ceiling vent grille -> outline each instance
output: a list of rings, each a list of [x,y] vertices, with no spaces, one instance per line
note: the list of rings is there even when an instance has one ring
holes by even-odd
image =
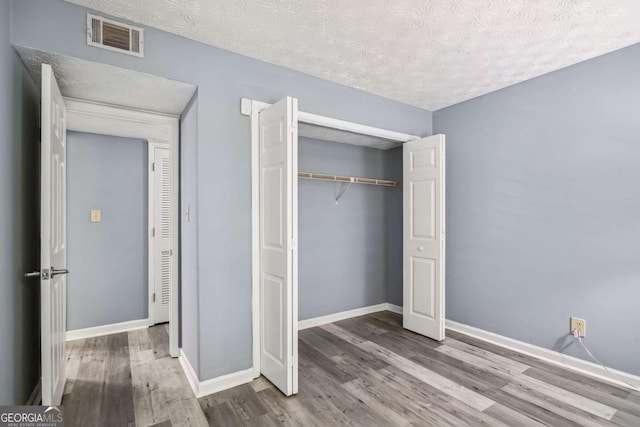
[[[95,15],[87,14],[87,44],[93,46],[140,57],[144,57],[144,36],[143,29],[114,21]]]

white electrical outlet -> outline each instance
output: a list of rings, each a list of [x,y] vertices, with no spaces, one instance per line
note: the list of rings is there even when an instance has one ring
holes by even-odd
[[[573,335],[575,330],[578,329],[580,333],[580,337],[582,338],[586,337],[586,320],[575,317],[571,317],[570,320],[570,334]]]

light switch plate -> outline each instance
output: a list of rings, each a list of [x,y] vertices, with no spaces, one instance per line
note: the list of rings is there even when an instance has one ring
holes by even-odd
[[[97,223],[101,222],[101,210],[91,210],[91,222],[93,223]]]

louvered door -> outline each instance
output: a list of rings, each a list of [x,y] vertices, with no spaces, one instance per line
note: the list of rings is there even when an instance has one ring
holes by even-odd
[[[153,198],[153,223],[151,232],[153,245],[153,272],[154,290],[151,300],[153,307],[153,318],[154,324],[168,322],[170,318],[170,306],[172,273],[171,259],[172,255],[171,246],[171,165],[168,148],[154,143],[150,152],[153,156],[152,162]]]

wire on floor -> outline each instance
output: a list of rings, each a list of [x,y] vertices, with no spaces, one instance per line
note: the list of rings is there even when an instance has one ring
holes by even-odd
[[[585,350],[589,356],[605,370],[612,377],[625,384],[634,390],[640,392],[640,388],[616,377],[619,377],[613,374],[605,365],[596,358],[584,343],[582,339],[580,329],[576,328],[573,333],[573,335],[579,342]]]

